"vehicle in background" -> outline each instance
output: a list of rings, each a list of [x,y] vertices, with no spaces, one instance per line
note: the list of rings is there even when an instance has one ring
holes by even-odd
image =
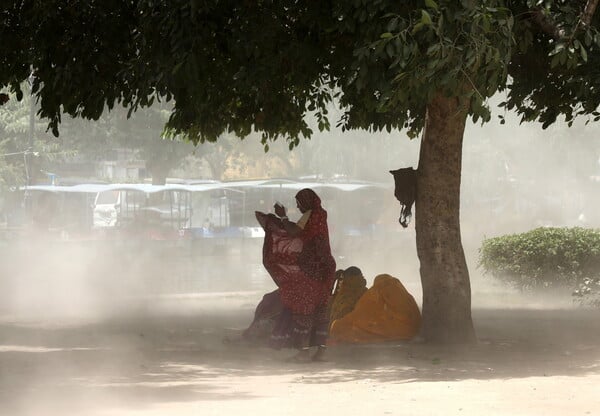
[[[260,239],[265,234],[254,218],[254,211],[270,212],[275,201],[286,201],[289,214],[295,218],[299,216],[294,203],[294,196],[302,188],[313,188],[320,196],[325,207],[333,214],[330,218],[330,230],[334,239],[344,239],[377,234],[389,186],[376,183],[356,181],[301,181],[286,179],[266,179],[241,181],[159,185],[145,184],[78,184],[70,186],[54,185],[35,185],[22,188],[31,196],[32,211],[39,229],[66,230],[69,240],[74,235],[89,239],[169,239],[182,238],[187,240],[208,239],[226,244],[237,239]]]
[[[113,227],[117,226],[119,219],[119,215],[121,211],[121,202],[125,197],[126,193],[116,190],[107,190],[109,191],[98,192],[95,198],[93,210],[93,228],[98,228]]]

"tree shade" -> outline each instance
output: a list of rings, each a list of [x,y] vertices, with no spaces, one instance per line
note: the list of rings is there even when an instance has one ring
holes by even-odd
[[[486,99],[500,90],[506,92],[505,108],[517,111],[525,121],[540,120],[546,127],[563,114],[569,122],[579,114],[597,115],[600,36],[595,12],[597,1],[424,0],[402,1],[380,0],[282,1],[194,0],[134,0],[46,1],[22,0],[9,2],[1,12],[0,87],[20,93],[20,83],[33,73],[33,92],[41,104],[40,115],[49,119],[52,132],[57,133],[62,113],[96,120],[105,109],[120,104],[134,111],[160,100],[176,101],[166,127],[173,134],[184,134],[194,142],[214,141],[225,131],[244,137],[254,130],[262,132],[266,150],[270,141],[283,136],[292,148],[312,133],[304,117],[314,114],[319,129],[329,128],[328,105],[336,99],[345,111],[337,123],[345,129],[406,129],[412,138],[423,132],[417,179],[416,218],[417,242],[423,288],[423,336],[429,341],[464,342],[474,339],[470,310],[470,283],[460,237],[459,212],[462,142],[467,117],[485,122],[491,118]]]

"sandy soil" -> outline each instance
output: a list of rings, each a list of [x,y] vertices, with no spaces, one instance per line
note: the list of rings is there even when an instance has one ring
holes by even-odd
[[[414,343],[396,343],[330,348],[328,363],[299,365],[284,362],[291,352],[222,343],[223,336],[234,336],[249,323],[258,292],[148,298],[130,309],[83,319],[50,317],[31,319],[6,315],[0,320],[0,399],[2,415],[274,415],[371,415],[600,415],[600,311],[550,307],[542,308],[512,304],[500,309],[475,307],[473,314],[479,341],[476,345],[461,347],[439,347]]]
[[[569,293],[559,293],[552,299],[514,293],[473,272],[473,315],[479,343],[465,347],[437,347],[413,342],[330,348],[328,363],[300,365],[285,362],[292,352],[221,343],[224,337],[238,335],[250,322],[254,307],[263,294],[274,286],[260,265],[221,254],[190,255],[181,259],[159,247],[156,251],[119,256],[119,252],[81,248],[39,249],[29,244],[18,249],[0,249],[0,416],[101,415],[389,415],[600,415],[600,310],[574,309]],[[372,254],[350,256],[352,263],[361,266],[369,280],[378,273],[387,272],[399,277],[420,303],[417,256],[404,249],[401,269]],[[249,259],[260,258],[259,246],[245,249]],[[339,267],[347,267],[346,259],[339,257]],[[170,295],[166,293],[194,293],[185,295]]]

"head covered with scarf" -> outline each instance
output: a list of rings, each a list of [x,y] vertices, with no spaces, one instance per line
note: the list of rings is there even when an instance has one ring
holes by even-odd
[[[363,294],[367,291],[366,282],[361,270],[355,266],[351,266],[342,272],[341,280],[338,292],[337,292],[332,300],[330,314],[330,322],[341,318],[349,313],[353,310],[355,305]]]
[[[303,213],[309,210],[313,211],[316,210],[322,209],[320,197],[310,188],[304,188],[297,193],[295,197],[297,202],[298,207]]]

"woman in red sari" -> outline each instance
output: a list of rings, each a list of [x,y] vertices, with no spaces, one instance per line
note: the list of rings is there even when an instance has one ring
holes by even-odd
[[[293,361],[310,361],[310,347],[319,347],[311,360],[319,361],[323,359],[328,335],[329,323],[327,312],[327,303],[331,293],[335,278],[335,261],[331,253],[327,221],[327,212],[322,208],[320,198],[312,189],[304,189],[296,194],[297,207],[303,215],[296,223],[289,221],[285,207],[275,204],[275,215],[256,212],[257,219],[265,230],[265,239],[263,249],[263,264],[279,288],[280,297],[284,308],[274,327],[271,337],[271,345],[276,348],[291,347],[299,350]]]

